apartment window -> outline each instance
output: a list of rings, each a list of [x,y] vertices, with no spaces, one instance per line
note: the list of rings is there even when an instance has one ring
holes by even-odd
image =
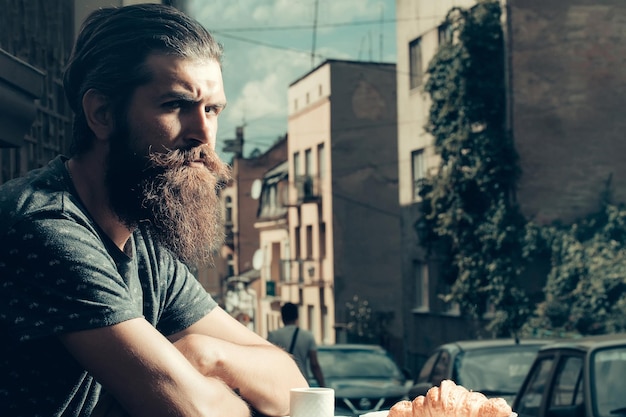
[[[325,259],[326,257],[326,227],[325,223],[320,223],[319,228],[319,253],[320,259]]]
[[[325,152],[325,148],[323,143],[318,145],[317,150],[318,175],[320,179],[324,178],[326,169]]]
[[[312,225],[308,225],[307,227],[306,225],[306,259],[313,259],[313,229]]]
[[[410,84],[410,88],[413,89],[419,87],[422,83],[423,74],[422,67],[422,59],[421,42],[421,38],[417,38],[409,43],[409,62]]]
[[[228,224],[232,223],[232,209],[233,211],[232,202],[232,197],[226,195],[225,200],[225,222]]]
[[[412,152],[412,170],[413,196],[414,200],[420,199],[419,193],[421,180],[425,177],[425,173],[424,150],[420,149]]]
[[[414,285],[415,289],[414,302],[414,310],[429,311],[429,289],[427,264],[420,262],[414,262],[413,268],[414,270]]]
[[[452,43],[453,37],[452,26],[447,22],[443,22],[438,28],[438,39],[439,45],[447,44]]]
[[[294,175],[296,178],[301,175],[300,168],[300,154],[301,153],[297,152],[293,154],[293,167]]]
[[[310,95],[307,91],[306,96],[306,101],[305,99],[306,104],[309,104],[310,102]]]
[[[321,97],[323,93],[323,88],[321,84],[319,84],[318,87],[318,95]]]
[[[291,282],[291,264],[290,258],[291,260],[290,247],[289,240],[284,240],[282,260],[283,259],[282,266],[283,264],[282,280],[285,282]]]
[[[295,246],[295,255],[296,259],[301,259],[302,255],[301,250],[300,233],[301,234],[300,230],[301,230],[299,226],[295,228],[294,234]]]
[[[227,275],[228,277],[236,275],[235,274],[234,263],[234,259],[232,254],[228,254],[226,259],[227,261]]]
[[[315,319],[315,314],[314,316],[315,309],[313,305],[307,305],[307,316],[308,328],[310,331],[314,331]]]
[[[269,189],[269,208],[270,212],[274,212],[276,209],[278,204],[277,203],[277,188],[276,184],[273,184]]]
[[[311,149],[307,149],[306,151],[305,149],[305,158],[304,162],[305,166],[305,175],[307,176],[311,176],[312,164],[312,151]]]

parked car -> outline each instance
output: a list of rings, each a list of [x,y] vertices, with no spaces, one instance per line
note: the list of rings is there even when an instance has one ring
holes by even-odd
[[[438,347],[425,362],[421,369],[415,385],[408,392],[411,399],[424,394],[432,387],[439,385],[443,379],[448,379],[470,390],[481,392],[489,397],[502,397],[511,405],[539,349],[548,340],[525,340],[517,341],[513,339],[490,339],[488,340],[476,340],[460,341],[444,344]]]
[[[626,416],[626,333],[622,334],[588,337],[554,342],[541,348],[513,404],[513,409],[521,417],[611,417]]]
[[[380,346],[355,344],[336,344],[338,345],[318,346],[318,359],[323,372],[326,385],[335,390],[335,415],[346,416],[359,416],[366,413],[389,409],[397,402],[407,398],[407,392],[411,382],[408,373],[401,369],[386,350]]]

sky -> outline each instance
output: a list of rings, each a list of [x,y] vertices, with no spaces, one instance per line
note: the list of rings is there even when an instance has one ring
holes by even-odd
[[[228,105],[220,116],[216,150],[228,161],[233,155],[221,151],[225,140],[234,139],[236,126],[244,126],[244,156],[248,156],[255,148],[264,151],[287,132],[287,87],[326,59],[377,61],[396,63],[395,0],[190,0],[188,13],[204,25],[224,47],[223,76]]]

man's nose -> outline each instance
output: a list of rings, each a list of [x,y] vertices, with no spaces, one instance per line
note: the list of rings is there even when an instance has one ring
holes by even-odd
[[[198,144],[208,145],[214,150],[216,145],[217,121],[217,116],[205,111],[204,108],[199,108],[192,113],[189,118],[189,124],[187,137],[189,141],[192,141]]]

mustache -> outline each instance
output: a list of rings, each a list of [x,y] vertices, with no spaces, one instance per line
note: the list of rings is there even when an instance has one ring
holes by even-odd
[[[231,179],[232,173],[231,167],[222,161],[214,150],[209,145],[201,145],[189,148],[182,148],[169,150],[163,153],[155,152],[150,152],[148,158],[151,165],[155,167],[166,169],[182,169],[188,166],[192,163],[202,163],[221,182],[225,182]]]

